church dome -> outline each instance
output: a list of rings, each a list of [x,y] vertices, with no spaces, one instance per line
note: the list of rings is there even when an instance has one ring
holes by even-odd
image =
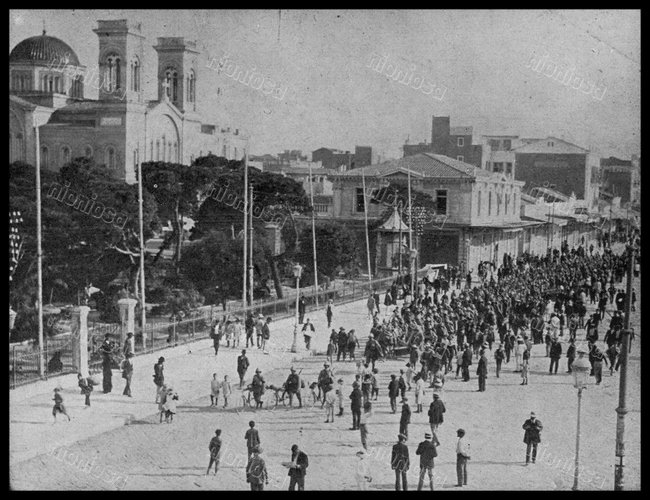
[[[42,35],[28,38],[18,43],[10,53],[10,63],[14,62],[29,63],[40,63],[50,65],[55,64],[59,64],[64,61],[73,66],[79,66],[79,61],[76,54],[69,45],[57,38],[45,35],[45,30]]]

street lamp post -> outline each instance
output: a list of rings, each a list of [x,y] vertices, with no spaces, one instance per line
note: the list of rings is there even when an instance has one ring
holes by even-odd
[[[293,266],[293,273],[296,280],[296,298],[295,319],[295,323],[293,335],[293,340],[291,348],[292,353],[297,353],[297,336],[298,332],[299,310],[300,281],[302,271],[302,267],[299,263]]]
[[[575,459],[574,482],[572,489],[575,491],[578,490],[579,453],[580,427],[581,400],[582,394],[582,390],[587,387],[588,376],[591,366],[589,362],[584,357],[585,351],[582,349],[578,351],[579,358],[572,364],[572,370],[574,382],[574,387],[578,389],[578,401],[577,420],[576,443]]]
[[[411,263],[410,269],[411,267],[411,300],[414,300],[415,287],[415,283],[417,280],[417,271],[415,267],[416,258],[418,253],[417,249],[411,247],[410,251]]]

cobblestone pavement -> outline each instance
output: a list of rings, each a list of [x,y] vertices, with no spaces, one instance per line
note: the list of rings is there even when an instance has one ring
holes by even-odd
[[[73,421],[52,424],[51,412],[53,381],[11,391],[10,476],[12,489],[101,489],[172,490],[249,489],[245,479],[246,448],[243,436],[251,418],[256,421],[270,478],[268,489],[287,489],[287,472],[280,462],[290,461],[290,447],[295,442],[309,455],[310,463],[306,479],[307,489],[356,489],[355,470],[360,442],[359,432],[350,430],[351,419],[347,394],[344,416],[327,425],[320,403],[292,409],[280,406],[273,410],[243,410],[240,391],[235,389],[229,410],[209,408],[210,374],[227,375],[236,382],[235,360],[240,350],[222,346],[216,360],[209,340],[136,358],[132,399],[121,395],[123,380],[114,372],[114,391],[106,396],[97,390],[92,396],[92,408],[85,409],[74,379],[58,379]],[[530,385],[521,387],[519,373],[513,373],[513,359],[496,379],[493,358],[488,350],[489,370],[486,393],[479,393],[475,373],[468,384],[448,373],[442,398],[448,410],[439,431],[440,444],[435,469],[436,488],[522,490],[571,489],[575,443],[577,396],[563,356],[557,375],[549,375],[543,344],[532,347]],[[583,395],[580,450],[580,490],[613,490],[618,376],[606,370],[601,386],[590,385]],[[405,358],[378,363],[380,398],[375,404],[376,416],[369,426],[369,458],[373,479],[369,489],[393,489],[394,475],[390,468],[390,451],[399,429],[399,414],[391,414],[386,388],[391,374],[406,364]],[[306,383],[316,380],[325,356],[287,353],[293,334],[292,319],[275,322],[269,355],[254,348],[248,350],[251,365],[247,379],[260,367],[268,383],[282,384],[291,364],[299,368]],[[625,439],[625,489],[640,489],[640,325],[638,309],[631,317],[637,333],[629,363]],[[167,359],[165,374],[180,396],[178,412],[172,424],[159,424],[154,402],[153,365],[160,354]],[[364,301],[338,306],[332,327],[355,328],[363,341],[370,327]],[[432,399],[430,389],[425,396],[425,414],[413,414],[407,443],[411,456],[409,488],[417,487],[418,459],[414,450],[429,428],[426,408]],[[462,426],[472,447],[468,487],[455,488],[455,430]],[[544,425],[537,464],[526,467],[522,424],[533,410]],[[207,445],[216,428],[222,428],[223,443],[219,475],[204,476],[209,456]],[[329,336],[324,313],[312,314],[317,333],[312,345],[317,353],[323,353]],[[353,362],[334,362],[335,376],[344,378],[349,393],[355,370]],[[638,300],[641,304],[639,280],[635,280]],[[415,411],[413,391],[407,393]],[[304,346],[300,333],[298,345]]]

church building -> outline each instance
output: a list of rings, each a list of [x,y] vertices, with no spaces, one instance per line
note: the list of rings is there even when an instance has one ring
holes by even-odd
[[[36,140],[34,128],[38,126],[41,168],[57,170],[72,158],[88,156],[130,184],[136,182],[137,162],[162,161],[189,164],[196,158],[210,153],[230,159],[241,159],[248,150],[248,137],[239,130],[206,122],[197,99],[197,86],[201,84],[199,54],[195,42],[179,37],[159,37],[154,48],[157,53],[157,100],[146,100],[141,84],[142,72],[150,62],[144,58],[145,38],[141,34],[140,24],[124,20],[99,20],[95,31],[99,40],[99,71],[88,73],[71,47],[60,39],[43,34],[23,40],[14,47],[10,54],[10,160],[36,164]],[[97,101],[84,98],[85,85],[94,85],[99,93]]]

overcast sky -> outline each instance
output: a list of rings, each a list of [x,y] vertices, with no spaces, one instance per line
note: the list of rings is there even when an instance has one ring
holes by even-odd
[[[98,19],[127,19],[142,23],[142,34],[147,37],[144,67],[146,97],[155,99],[155,46],[157,36],[181,36],[196,40],[202,51],[198,80],[198,98],[207,122],[240,128],[250,133],[252,154],[276,153],[285,149],[299,149],[308,152],[323,146],[353,151],[355,145],[369,145],[386,157],[401,157],[401,146],[408,137],[411,144],[430,140],[432,115],[451,116],[451,126],[473,126],[476,134],[507,134],[525,137],[558,136],[605,156],[614,155],[625,158],[640,152],[640,11],[510,11],[506,10],[460,11],[311,11],[245,10],[225,11],[49,10],[15,10],[11,11],[9,51],[24,38],[41,34],[44,21],[47,33],[68,43],[89,70],[97,66],[98,40],[93,30]],[[213,57],[219,60],[225,53],[242,68],[258,71],[287,91],[281,101],[206,67]],[[527,68],[532,57],[546,56],[549,62],[570,70],[606,91],[600,100]],[[373,53],[381,55],[398,67],[446,90],[441,101],[368,68]],[[94,99],[98,93],[90,87],[85,96]]]

